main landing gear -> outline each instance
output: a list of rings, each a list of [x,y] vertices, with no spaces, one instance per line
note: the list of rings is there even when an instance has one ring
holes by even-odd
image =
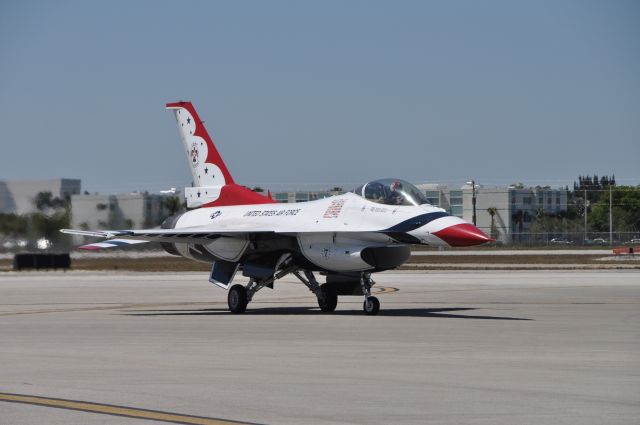
[[[251,278],[248,284],[245,286],[238,284],[233,285],[229,290],[227,299],[230,312],[236,314],[245,312],[248,304],[252,299],[256,292],[265,287],[270,286],[277,280],[296,270],[296,266],[287,266],[269,278],[258,281],[257,279]]]
[[[336,293],[332,289],[326,285],[322,285],[321,288],[321,293],[318,297],[318,304],[322,312],[332,312],[336,309],[338,301],[338,297]]]
[[[294,271],[293,274],[315,294],[317,298],[319,306],[322,312],[331,312],[336,309],[338,300],[337,295],[329,285],[320,285],[317,281],[312,271],[304,270],[304,278],[298,271]]]
[[[248,303],[247,292],[244,286],[239,284],[235,284],[229,289],[228,296],[228,306],[231,313],[245,313],[246,309]]]
[[[335,311],[338,301],[338,296],[334,287],[328,284],[320,285],[311,271],[297,269],[294,265],[283,269],[270,278],[260,281],[252,278],[246,286],[238,284],[233,285],[228,292],[228,306],[231,313],[238,314],[245,312],[248,304],[252,299],[256,292],[265,287],[272,285],[274,281],[281,278],[290,273],[294,275],[316,295],[319,307],[322,312],[331,312]],[[363,309],[366,315],[377,315],[380,309],[380,303],[378,299],[371,295],[371,288],[375,283],[371,278],[371,274],[365,272],[360,275],[360,285],[364,298]]]

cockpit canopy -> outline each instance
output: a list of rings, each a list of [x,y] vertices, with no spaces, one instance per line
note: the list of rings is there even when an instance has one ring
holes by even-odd
[[[353,190],[354,193],[370,201],[382,204],[393,205],[401,205],[416,206],[429,203],[423,193],[414,185],[406,181],[400,179],[386,178],[372,181],[360,186]]]

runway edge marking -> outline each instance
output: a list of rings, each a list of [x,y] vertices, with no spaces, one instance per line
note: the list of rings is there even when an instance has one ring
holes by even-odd
[[[109,415],[151,420],[164,422],[193,425],[259,425],[254,423],[222,419],[217,418],[196,416],[162,411],[136,408],[133,407],[90,402],[30,395],[0,392],[0,401],[33,405]]]

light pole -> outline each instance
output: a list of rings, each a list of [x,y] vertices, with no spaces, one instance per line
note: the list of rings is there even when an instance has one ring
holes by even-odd
[[[472,187],[472,221],[474,226],[478,225],[477,224],[476,215],[476,197],[475,180],[471,180],[473,181],[467,181],[466,184],[469,185],[469,183]]]
[[[474,227],[475,226],[477,225],[476,214],[476,197],[475,180],[472,180],[472,200],[473,214],[472,219]]]
[[[586,243],[587,237],[587,214],[588,204],[587,195],[587,191],[585,188],[584,193],[584,237],[583,244]]]
[[[613,244],[613,239],[612,228],[613,230],[612,221],[612,187],[610,183],[609,188],[610,195],[609,198],[609,245],[612,246]]]

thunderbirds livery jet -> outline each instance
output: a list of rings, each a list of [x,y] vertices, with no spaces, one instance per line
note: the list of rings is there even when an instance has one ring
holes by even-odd
[[[399,267],[410,257],[410,245],[422,245],[452,247],[477,245],[490,241],[489,237],[472,225],[429,204],[420,190],[408,182],[398,179],[385,179],[368,182],[349,193],[308,202],[292,204],[280,203],[235,183],[191,102],[168,103],[166,107],[174,112],[183,146],[191,168],[194,186],[185,189],[188,211],[165,220],[159,229],[86,231],[63,229],[63,233],[106,238],[105,241],[79,247],[85,249],[99,249],[154,241],[159,242],[167,252],[212,265],[209,282],[228,290],[228,306],[232,313],[243,313],[257,291],[265,287],[273,288],[274,281],[292,273],[316,295],[321,310],[327,312],[335,310],[339,295],[364,295],[363,307],[366,314],[375,315],[380,307],[379,300],[371,295],[372,273]],[[246,285],[232,284],[234,277],[239,271],[250,280]],[[326,276],[326,282],[320,285],[313,272]]]

